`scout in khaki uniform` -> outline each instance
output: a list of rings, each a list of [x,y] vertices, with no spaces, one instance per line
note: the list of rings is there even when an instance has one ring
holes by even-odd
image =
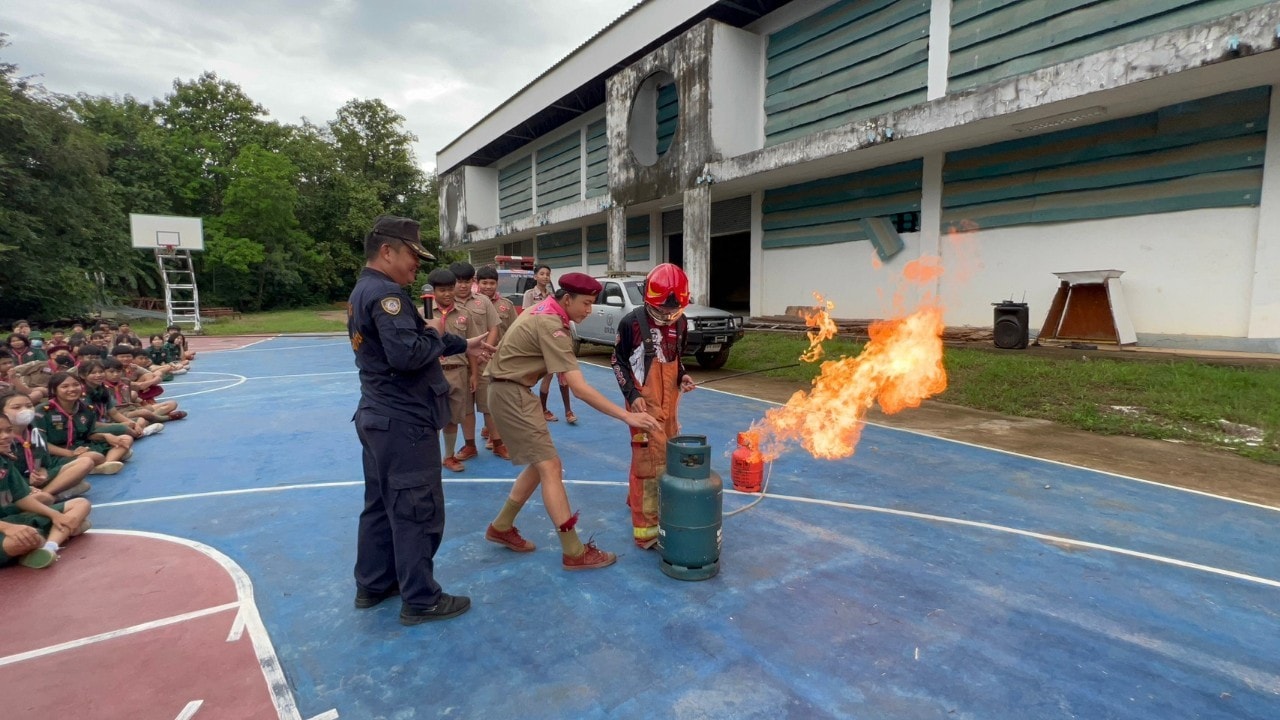
[[[468,316],[468,338],[483,335],[487,344],[496,346],[498,339],[499,316],[489,298],[472,291],[476,270],[469,262],[454,262],[449,268],[456,278],[454,293],[454,304]],[[476,422],[475,411],[478,404],[476,398],[480,383],[480,375],[484,368],[475,362],[469,364],[468,383],[466,387],[466,413],[462,421],[464,445],[455,456],[459,462],[474,458],[478,455],[475,438],[476,434]],[[487,406],[481,412],[487,412]]]
[[[562,463],[553,444],[539,400],[529,390],[547,373],[560,373],[574,394],[593,408],[644,432],[656,431],[659,423],[647,414],[630,412],[611,402],[587,383],[572,352],[570,322],[581,322],[590,312],[601,285],[583,273],[569,273],[561,278],[561,286],[556,294],[523,313],[511,326],[487,370],[490,377],[489,405],[495,425],[507,443],[512,464],[523,467],[499,514],[486,530],[486,539],[518,552],[532,551],[535,545],[522,537],[513,523],[526,501],[540,485],[542,499],[562,545],[562,565],[566,570],[597,569],[616,562],[615,553],[600,551],[591,541],[584,545],[576,534],[577,513],[572,512],[562,480]]]
[[[498,316],[497,339],[489,343],[497,346],[518,315],[515,305],[498,293],[499,275],[496,268],[489,265],[476,270],[477,289],[479,294],[489,298]],[[487,400],[489,380],[485,372],[488,363],[483,363],[481,367],[476,393],[476,406],[484,418],[483,437],[487,440],[486,447],[494,452],[499,458],[509,459],[509,453],[493,424]]]
[[[467,355],[458,354],[441,356],[439,360],[446,381],[449,387],[448,400],[449,416],[443,428],[444,447],[442,453],[442,467],[453,472],[461,472],[466,468],[454,454],[459,424],[463,422],[467,413],[469,376],[471,360]],[[448,334],[464,339],[469,337],[469,315],[456,305],[454,298],[456,279],[450,270],[440,267],[429,274],[428,281],[431,285],[435,303],[434,318],[426,324],[436,329],[441,336]]]
[[[523,308],[528,309],[534,307],[554,294],[551,283],[551,269],[548,265],[542,264],[535,267],[535,286],[524,293],[523,300]],[[558,418],[547,407],[552,377],[549,373],[541,382],[539,393],[542,409],[545,419],[549,422],[557,422]],[[563,377],[559,377],[559,387],[565,412],[566,422],[572,425],[577,423],[577,416],[571,409],[569,389]]]
[[[659,430],[646,436],[633,436],[628,501],[632,517],[634,543],[643,550],[655,547],[659,536],[658,494],[659,477],[665,472],[667,440],[679,433],[678,408],[681,394],[696,387],[681,361],[687,342],[687,320],[682,315],[689,302],[688,280],[683,270],[673,264],[665,263],[654,268],[646,278],[643,305],[631,311],[619,321],[614,351],[611,363],[628,409],[652,415],[659,423]]]

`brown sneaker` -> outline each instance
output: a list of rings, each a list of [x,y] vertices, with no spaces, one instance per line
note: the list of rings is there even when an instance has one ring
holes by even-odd
[[[585,570],[602,568],[611,565],[617,560],[614,553],[599,550],[592,541],[585,543],[585,551],[581,556],[573,557],[562,555],[562,562],[564,570]]]
[[[476,446],[473,444],[466,445],[454,455],[454,458],[459,461],[463,461],[475,458],[479,455]]]
[[[558,418],[549,410],[544,410],[544,419],[548,422],[558,422]]]
[[[489,450],[493,450],[494,446],[494,442],[490,439],[491,440],[486,440],[485,445],[485,449]]]
[[[498,443],[492,449],[494,455],[501,459],[508,460],[510,459],[508,448],[504,443]]]
[[[455,472],[462,472],[466,469],[463,463],[453,456],[450,456],[443,459],[442,464],[443,468]]]
[[[490,436],[489,429],[487,426],[483,426],[481,432],[481,437],[487,440]]]
[[[509,531],[499,531],[491,523],[487,529],[485,535],[486,540],[502,545],[515,552],[530,552],[536,549],[535,544],[523,538],[514,525]]]
[[[565,417],[568,424],[573,425],[577,424],[578,418],[575,413],[571,411],[567,411]]]

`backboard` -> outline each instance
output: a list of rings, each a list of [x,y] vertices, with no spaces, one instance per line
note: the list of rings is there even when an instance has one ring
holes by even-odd
[[[204,251],[202,219],[198,217],[188,217],[136,214],[131,214],[131,238],[133,248],[155,250],[167,247],[191,251]]]

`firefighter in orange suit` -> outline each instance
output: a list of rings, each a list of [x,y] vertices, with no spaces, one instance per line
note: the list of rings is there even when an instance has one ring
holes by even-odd
[[[658,480],[665,470],[667,440],[679,433],[678,407],[681,394],[696,387],[681,361],[687,341],[687,319],[682,315],[689,302],[688,278],[682,269],[667,262],[654,268],[645,279],[644,304],[626,315],[619,323],[611,363],[629,411],[648,413],[657,421],[660,429],[647,433],[633,431],[628,502],[631,511],[635,544],[644,550],[657,545],[659,530],[658,501]]]

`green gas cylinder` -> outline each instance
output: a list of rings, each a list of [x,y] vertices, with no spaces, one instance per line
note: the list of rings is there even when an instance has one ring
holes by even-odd
[[[681,435],[668,439],[666,451],[666,471],[659,481],[659,529],[661,552],[660,568],[666,575],[683,580],[703,580],[713,577],[718,572],[721,541],[723,487],[721,478],[710,466],[710,447],[705,436]]]

